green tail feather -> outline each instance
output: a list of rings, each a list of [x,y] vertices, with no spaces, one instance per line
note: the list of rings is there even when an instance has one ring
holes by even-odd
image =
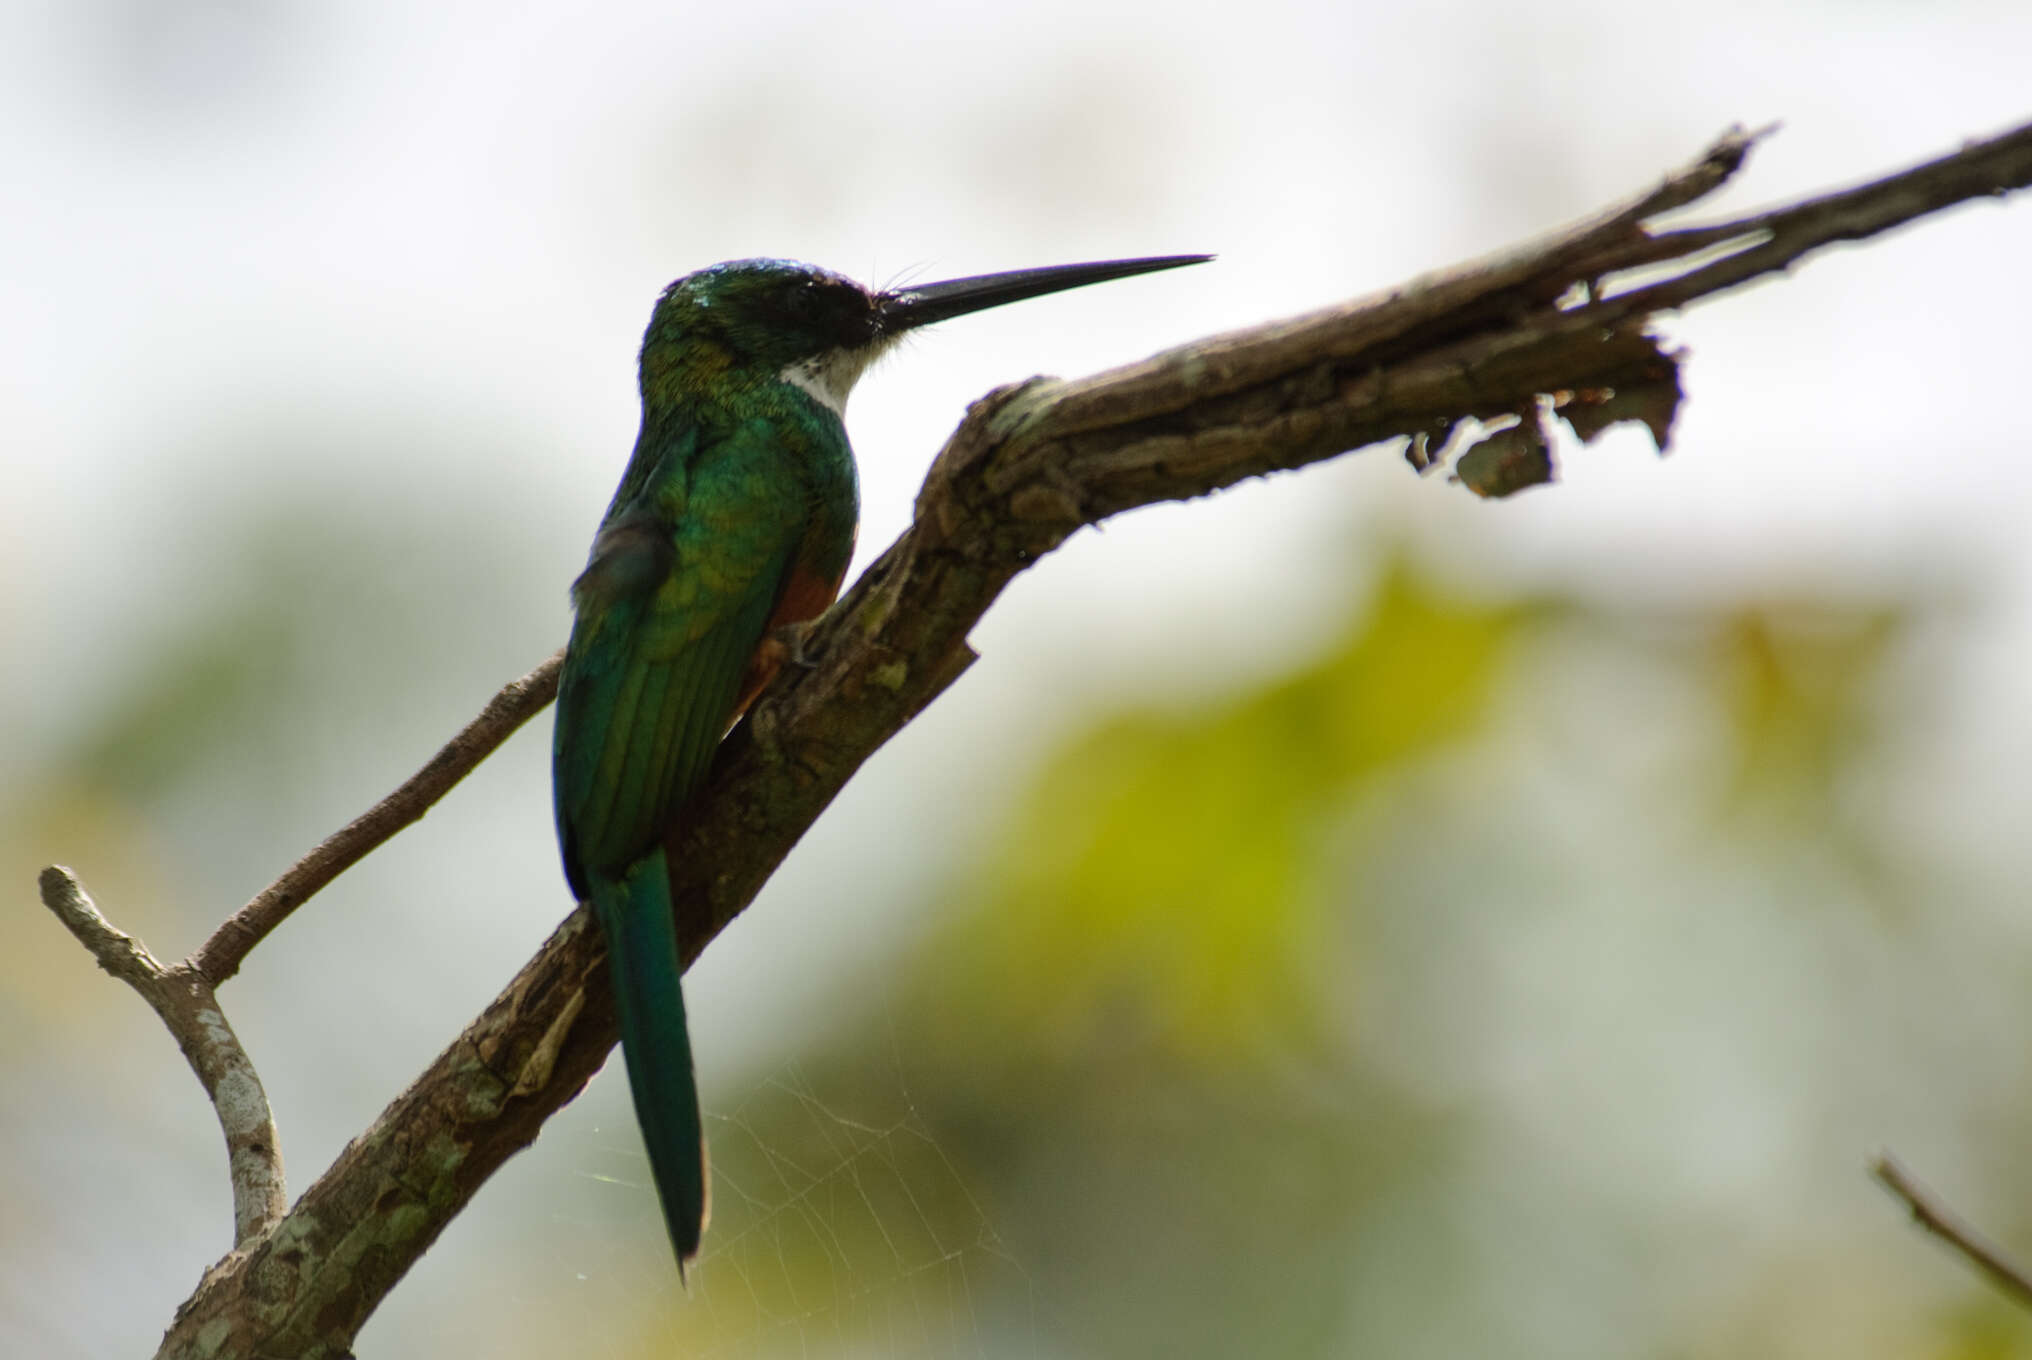
[[[591,903],[607,939],[622,1043],[635,1106],[670,1237],[682,1269],[698,1252],[708,1208],[702,1123],[685,1018],[677,941],[663,850],[659,848],[633,864],[618,881],[591,874]]]

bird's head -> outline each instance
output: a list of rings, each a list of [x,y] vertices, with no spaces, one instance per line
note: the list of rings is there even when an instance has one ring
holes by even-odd
[[[1021,270],[876,291],[831,271],[795,261],[756,258],[718,264],[677,279],[660,296],[643,341],[640,374],[645,398],[675,402],[722,383],[786,382],[805,391],[831,410],[842,414],[848,393],[866,367],[908,330],[976,311],[1083,285],[1201,262],[1212,256],[1188,255],[1110,261]]]

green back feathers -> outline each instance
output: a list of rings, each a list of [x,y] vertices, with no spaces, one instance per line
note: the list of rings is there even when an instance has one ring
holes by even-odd
[[[836,580],[851,553],[857,506],[852,460],[839,421],[800,392],[783,390],[773,402],[804,417],[793,424],[776,413],[718,430],[694,424],[658,449],[639,447],[573,592],[577,613],[560,686],[554,756],[556,813],[570,879],[581,898],[587,894],[586,870],[618,872],[655,843],[703,780],[732,713],[742,678],[795,565]]]

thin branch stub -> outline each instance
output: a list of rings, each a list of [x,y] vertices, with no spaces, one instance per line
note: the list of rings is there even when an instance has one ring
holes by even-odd
[[[1917,1224],[1952,1248],[2020,1304],[2032,1306],[2032,1277],[2000,1248],[1969,1226],[1920,1184],[1888,1151],[1874,1159],[1870,1166],[1871,1174],[1906,1205]]]

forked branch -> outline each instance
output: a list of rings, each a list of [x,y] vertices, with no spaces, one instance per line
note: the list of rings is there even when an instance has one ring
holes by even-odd
[[[43,901],[108,973],[132,986],[157,1013],[176,1041],[214,1106],[227,1145],[233,1200],[236,1250],[242,1249],[282,1218],[286,1202],[284,1175],[276,1131],[265,1092],[252,1063],[219,1006],[208,981],[187,962],[165,967],[137,940],[111,926],[71,871],[54,865],[41,871],[39,884]]]
[[[130,983],[159,1014],[196,1072],[218,1115],[227,1143],[235,1222],[235,1249],[241,1249],[281,1219],[286,1204],[279,1138],[259,1076],[217,1004],[215,988],[236,972],[248,952],[315,893],[423,813],[555,696],[561,652],[506,686],[416,774],[356,820],[327,838],[219,927],[198,951],[181,963],[163,966],[137,941],[111,926],[70,871],[56,865],[44,870],[39,881],[44,902],[109,973]]]

